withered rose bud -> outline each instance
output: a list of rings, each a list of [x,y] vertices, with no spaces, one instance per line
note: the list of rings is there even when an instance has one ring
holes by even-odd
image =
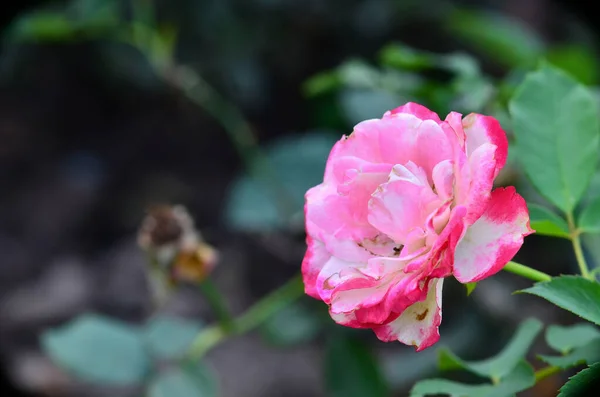
[[[161,204],[153,206],[148,210],[148,214],[142,223],[138,236],[138,244],[151,255],[153,261],[166,271],[171,282],[176,283],[183,281],[188,282],[200,282],[208,275],[216,263],[217,253],[215,249],[204,242],[200,234],[196,229],[192,218],[184,207],[179,205],[173,206]]]

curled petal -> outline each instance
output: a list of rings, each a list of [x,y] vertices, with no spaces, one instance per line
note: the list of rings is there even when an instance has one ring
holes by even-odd
[[[449,276],[452,272],[452,267],[454,259],[454,252],[465,231],[465,225],[464,218],[468,209],[464,206],[457,206],[450,211],[448,222],[439,235],[435,238],[427,255],[423,257],[421,261],[417,260],[410,262],[405,268],[405,272],[420,272],[425,277],[444,277]]]
[[[423,168],[430,179],[429,182],[432,182],[431,178],[434,167],[439,163],[445,160],[453,159],[455,150],[452,145],[451,135],[439,124],[431,120],[425,120],[419,127],[414,147],[412,149],[412,155],[410,159],[419,166]]]
[[[447,116],[445,120],[448,124],[453,130],[457,137],[457,141],[461,147],[465,147],[464,146],[466,139],[465,131],[464,131],[462,123],[462,114],[455,112],[450,112]]]
[[[514,186],[505,188],[499,188],[493,191],[487,208],[483,215],[472,225],[468,229],[455,251],[454,275],[460,283],[475,282],[492,275],[502,269],[507,262],[511,260],[523,243],[523,238],[533,232],[530,228],[528,210],[524,199],[516,192]]]
[[[337,323],[344,326],[354,328],[371,328],[372,324],[367,323],[367,324],[361,322],[357,319],[354,311],[350,312],[342,313],[334,313],[330,311],[330,315],[333,320]]]
[[[366,264],[355,262],[351,262],[343,260],[335,256],[331,256],[329,260],[324,264],[316,279],[316,289],[319,296],[325,303],[330,304],[333,296],[337,288],[347,283],[358,287],[366,282],[366,278],[358,269],[366,266]]]
[[[444,229],[448,224],[452,210],[451,209],[452,202],[448,200],[444,203],[428,216],[426,222],[426,227],[430,234],[434,239],[441,234],[442,234]]]
[[[506,163],[508,152],[508,141],[505,133],[497,119],[493,117],[472,113],[465,117],[462,122],[466,137],[466,143],[467,155],[470,156],[477,148],[486,143],[496,146],[495,159],[496,164],[493,176],[495,178]]]
[[[406,262],[393,258],[376,257],[370,260],[367,268],[356,269],[361,273],[336,286],[331,296],[330,312],[334,314],[356,312],[356,319],[364,323],[383,324],[392,314],[392,307],[400,301],[412,298],[409,304],[415,301],[413,290],[418,288],[418,283],[413,281],[414,277],[403,272]],[[390,294],[391,289],[395,290]]]
[[[387,342],[397,340],[405,344],[415,346],[416,350],[420,351],[435,344],[439,339],[439,328],[442,319],[441,306],[443,279],[431,279],[428,285],[428,292],[426,298],[422,301],[416,302],[404,310],[397,319],[385,325],[372,328],[379,339]]]
[[[495,157],[497,150],[495,146],[489,143],[484,143],[475,150],[470,156],[462,174],[469,183],[467,188],[459,193],[466,193],[466,196],[460,195],[460,199],[464,199],[466,201],[459,201],[467,206],[468,212],[465,221],[469,225],[476,221],[483,213],[487,208],[493,186],[497,164]]]
[[[401,244],[405,244],[409,233],[416,227],[423,226],[426,218],[439,204],[439,198],[432,190],[427,181],[422,181],[416,176],[412,174],[404,166],[396,165],[392,171],[389,182],[381,185],[373,195],[369,203],[368,221],[374,227],[387,235],[395,241]]]
[[[422,120],[432,120],[438,123],[442,122],[441,121],[438,115],[424,106],[413,102],[408,102],[406,104],[389,111],[385,113],[384,117],[399,114],[411,114]]]
[[[453,162],[450,160],[444,160],[434,166],[432,173],[432,179],[436,192],[442,201],[445,201],[453,196],[454,192],[454,186],[455,180],[454,173],[455,171]]]
[[[302,270],[303,280],[305,287],[305,292],[310,296],[319,300],[320,297],[317,290],[316,284],[318,275],[327,261],[329,260],[331,256],[327,251],[321,241],[316,240],[309,236],[306,237],[307,251],[302,262]]]

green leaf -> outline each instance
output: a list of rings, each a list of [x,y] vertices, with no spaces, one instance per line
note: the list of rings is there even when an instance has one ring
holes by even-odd
[[[143,333],[144,340],[147,347],[154,356],[160,359],[166,359],[177,358],[185,352],[203,326],[200,322],[188,320],[171,316],[162,315],[153,318],[146,323]]]
[[[575,348],[583,346],[595,340],[600,338],[600,330],[596,327],[587,323],[582,323],[569,326],[552,325],[547,328],[546,333],[546,341],[550,347],[564,354],[565,354]]]
[[[59,41],[71,38],[75,34],[75,29],[72,23],[63,13],[53,11],[40,10],[26,14],[18,18],[8,29],[6,36],[11,40],[17,41],[24,40],[36,40]]]
[[[288,135],[277,139],[265,147],[265,154],[274,177],[271,184],[266,181],[245,175],[239,176],[232,185],[226,197],[225,210],[225,219],[229,226],[240,231],[262,231],[288,227],[294,216],[301,221],[303,215],[304,195],[308,189],[322,182],[326,160],[334,144],[341,136],[317,131],[302,135]],[[292,213],[290,218],[281,215],[278,204],[284,199]],[[272,189],[272,184],[276,185],[278,189]]]
[[[383,65],[404,70],[410,70],[419,71],[437,68],[449,71],[463,77],[481,77],[480,69],[478,61],[472,56],[468,54],[458,52],[446,54],[439,54],[415,49],[400,43],[386,45],[379,54],[380,61]]]
[[[471,385],[463,384],[442,379],[430,379],[421,381],[416,384],[411,391],[410,397],[423,397],[429,395],[447,395],[451,397],[510,397],[515,395],[515,393],[528,389],[535,384],[535,377],[534,372],[530,365],[522,359],[507,376],[502,381],[495,385],[488,384],[476,385]]]
[[[473,292],[477,285],[477,282],[470,282],[465,284],[467,291],[467,296],[468,296]]]
[[[340,336],[330,339],[325,353],[324,366],[327,396],[332,397],[384,397],[389,396],[389,390],[375,358],[363,343],[356,340]]]
[[[579,217],[577,226],[584,232],[593,233],[600,233],[600,197],[597,197],[588,204],[582,211]]]
[[[439,366],[441,370],[465,369],[480,376],[497,380],[501,379],[512,371],[519,362],[527,353],[531,345],[542,328],[542,323],[535,319],[528,319],[521,324],[505,348],[498,354],[491,358],[479,361],[464,361],[446,349],[441,349],[439,355]]]
[[[569,378],[569,381],[562,386],[557,397],[576,397],[593,395],[597,393],[599,381],[600,381],[600,363],[596,363]]]
[[[564,219],[544,207],[534,204],[528,203],[527,205],[529,209],[531,228],[535,230],[537,234],[565,238],[569,239],[570,238],[568,225]]]
[[[552,47],[546,54],[546,58],[550,63],[567,72],[576,78],[582,83],[588,85],[595,85],[598,81],[598,71],[600,68],[597,57],[593,49],[580,44],[569,44]]]
[[[303,90],[304,94],[308,97],[312,97],[324,94],[331,92],[340,87],[341,83],[338,71],[326,71],[314,75],[304,82],[303,86]]]
[[[481,80],[483,78],[478,60],[470,54],[456,52],[454,53],[440,55],[436,55],[436,62],[438,67],[449,71],[457,75],[458,77],[467,79],[472,78],[477,78]]]
[[[49,7],[26,13],[20,16],[8,27],[6,35],[11,41],[61,41],[79,39],[85,36],[100,35],[105,35],[111,30],[116,28],[119,22],[118,17],[118,2],[111,0],[78,0],[70,3],[65,7]]]
[[[381,72],[376,68],[361,60],[355,59],[347,61],[338,67],[338,75],[343,85],[353,88],[360,88],[367,89],[378,88],[381,76]]]
[[[529,73],[508,104],[513,123],[517,150],[521,154],[519,158],[527,174],[539,192],[564,212],[571,212],[581,198],[587,187],[596,167],[598,157],[600,133],[600,117],[597,110],[597,102],[589,90],[561,71],[546,64],[536,71]]]
[[[201,363],[195,363],[190,366],[180,367],[160,375],[150,383],[149,388],[148,397],[214,397],[218,396],[218,386],[214,375],[207,366]]]
[[[564,369],[583,364],[590,364],[600,360],[600,339],[596,339],[586,344],[575,348],[573,350],[562,356],[556,356],[540,355],[538,356],[541,360],[550,365],[559,367]]]
[[[313,339],[318,333],[320,329],[320,319],[304,305],[297,303],[292,305],[287,306],[265,321],[260,328],[261,335],[270,343],[277,346],[287,346],[299,344],[307,342]]]
[[[441,395],[453,397],[486,397],[494,387],[488,384],[482,385],[474,385],[464,384],[444,379],[426,379],[416,383],[410,393],[410,397],[422,397],[430,395]]]
[[[379,54],[380,61],[383,65],[406,70],[414,70],[418,71],[431,68],[436,66],[435,55],[423,51],[419,51],[400,43],[393,43],[382,48]]]
[[[149,359],[144,349],[142,339],[137,329],[126,324],[102,316],[91,314],[86,314],[59,328],[48,331],[42,335],[41,341],[44,349],[57,364],[84,380],[90,382],[123,385],[133,384],[142,381],[149,368]]]
[[[494,387],[486,397],[510,397],[515,396],[516,393],[530,388],[536,384],[534,369],[525,360],[521,360],[513,370],[507,375],[502,380],[499,384],[494,386]]]
[[[541,297],[562,308],[598,325],[600,324],[600,284],[594,281],[589,280],[579,276],[562,276],[556,277],[549,281],[536,283],[534,286],[518,292],[532,294]]]
[[[498,13],[482,12],[463,10],[458,10],[450,14],[448,21],[448,28],[454,35],[467,42],[489,57],[506,66],[513,67],[533,65],[544,50],[544,43],[535,33],[524,24],[519,21]]]

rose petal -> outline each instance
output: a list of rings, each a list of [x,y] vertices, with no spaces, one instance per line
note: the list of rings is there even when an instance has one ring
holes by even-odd
[[[368,203],[372,193],[378,185],[386,180],[389,167],[383,167],[379,164],[373,164],[352,158],[342,158],[335,161],[344,162],[347,167],[355,166],[361,169],[347,168],[341,184],[335,185],[325,183],[311,189],[306,194],[305,216],[307,233],[323,242],[331,254],[351,261],[366,260],[375,254],[381,254],[393,252],[393,245],[386,246],[391,240],[379,237],[380,233],[368,221]],[[371,252],[368,248],[374,240],[378,243]],[[380,172],[383,168],[386,172]]]
[[[492,144],[488,143],[484,143],[477,148],[470,156],[467,163],[463,169],[462,176],[469,181],[465,198],[459,191],[459,197],[456,201],[467,205],[468,211],[465,220],[468,225],[472,224],[483,214],[487,207],[493,187],[497,163],[495,157],[498,149]]]
[[[420,271],[424,276],[431,277],[444,277],[449,276],[452,272],[454,260],[454,252],[462,237],[465,230],[465,225],[464,218],[467,211],[466,207],[462,206],[457,206],[451,210],[449,221],[446,226],[435,240],[425,262],[421,263],[417,261],[409,263],[405,268],[405,272],[415,272]]]
[[[444,160],[434,166],[432,173],[432,178],[434,187],[436,192],[442,201],[445,201],[454,195],[454,184],[455,180],[454,173],[455,171],[453,162],[450,160]]]
[[[389,111],[384,114],[384,118],[391,115],[402,114],[409,114],[413,115],[422,120],[432,120],[438,123],[442,122],[441,121],[438,115],[424,106],[413,102],[408,102],[406,104]]]
[[[315,284],[318,295],[325,303],[330,304],[331,302],[332,296],[337,288],[347,282],[353,282],[357,286],[368,278],[357,269],[368,266],[366,263],[354,262],[345,261],[333,255],[323,266],[317,277]]]
[[[455,254],[454,275],[461,283],[473,282],[478,281],[494,274],[503,268],[506,263],[511,260],[522,245],[524,236],[532,233],[529,224],[528,210],[524,199],[516,192],[514,186],[505,188],[499,188],[493,191],[486,210],[482,216],[472,225],[468,228],[464,236],[456,248]]]
[[[372,196],[369,205],[368,220],[373,227],[387,235],[399,244],[405,244],[407,236],[414,228],[423,226],[427,217],[440,203],[438,196],[434,193],[428,183],[420,180],[405,167],[398,165],[391,171],[390,182],[382,184]]]
[[[418,132],[417,139],[410,158],[414,163],[423,168],[428,176],[430,182],[432,182],[432,173],[435,166],[439,163],[445,160],[450,160],[454,158],[455,154],[455,148],[453,148],[451,139],[453,132],[449,132],[437,123],[431,120],[426,120],[418,127]]]
[[[506,163],[508,152],[508,141],[505,133],[497,119],[490,116],[486,116],[478,114],[471,113],[462,120],[463,127],[467,138],[466,143],[467,155],[469,156],[479,147],[485,143],[490,143],[496,146],[495,158],[496,164],[493,177],[495,178]]]
[[[393,258],[377,257],[370,260],[366,268],[357,269],[360,274],[337,285],[331,296],[330,313],[344,313],[364,309],[361,313],[357,313],[357,317],[360,321],[380,324],[390,316],[391,308],[390,303],[385,300],[389,289],[404,284],[409,285],[408,281],[404,282],[403,279],[409,279],[409,275],[402,271],[407,262]]]
[[[372,119],[361,122],[355,126],[352,133],[348,136],[341,139],[333,148],[328,159],[326,169],[326,176],[333,172],[332,164],[337,159],[343,157],[355,157],[373,163],[389,163],[392,165],[401,161],[388,161],[390,160],[407,158],[409,154],[410,140],[414,140],[412,132],[422,123],[422,120],[414,116],[406,114],[401,117],[397,117],[392,120],[380,119]],[[383,159],[382,151],[382,147],[386,152],[393,152],[395,157]],[[392,145],[391,149],[387,145]]]
[[[465,142],[466,138],[465,132],[463,128],[462,121],[462,114],[455,112],[450,112],[447,116],[445,120],[448,124],[453,130],[461,147],[464,147]]]
[[[305,286],[305,292],[310,296],[318,299],[320,298],[316,286],[317,278],[325,263],[329,260],[331,256],[321,241],[316,240],[309,236],[307,236],[306,241],[308,247],[301,266],[304,284]]]
[[[442,302],[442,293],[443,279],[432,279],[429,283],[427,296],[425,300],[415,303],[402,312],[398,318],[390,323],[373,329],[379,339],[386,342],[397,340],[405,344],[415,346],[417,351],[420,351],[435,344],[439,339],[439,325],[441,324],[442,316],[441,308]]]
[[[379,119],[367,120],[356,125],[352,134],[342,141],[338,142],[329,157],[326,174],[328,183],[334,172],[333,167],[329,164],[342,157],[351,156],[359,158],[372,163],[396,164],[404,164],[411,161],[423,168],[430,178],[433,167],[441,161],[453,158],[453,150],[449,132],[439,124],[441,122],[430,119],[421,119],[412,114],[406,113],[401,113]]]
[[[333,191],[333,187],[326,185],[317,188],[313,188],[308,191],[306,197],[306,213],[310,233],[320,233],[319,238],[326,242],[328,237],[334,237],[338,239],[347,239],[355,241],[360,241],[365,238],[372,238],[379,233],[369,223],[367,218],[368,204],[372,194],[378,186],[388,178],[382,173],[356,173],[348,176],[346,184],[337,186],[337,191]]]
[[[371,328],[372,324],[368,323],[366,324],[359,321],[357,319],[354,311],[346,313],[332,313],[330,310],[330,315],[333,320],[337,323],[341,325],[353,328]]]

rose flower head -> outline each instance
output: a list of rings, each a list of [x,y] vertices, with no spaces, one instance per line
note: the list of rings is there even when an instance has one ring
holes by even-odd
[[[465,116],[452,111],[443,122],[437,114],[418,104],[408,103],[384,114],[381,119],[366,120],[356,125],[351,135],[335,143],[327,161],[323,182],[306,193],[305,215],[308,248],[302,264],[302,270],[306,293],[325,302],[329,307],[330,315],[337,323],[354,328],[371,328],[382,341],[399,341],[422,350],[438,342],[441,319],[442,286],[445,277],[453,276],[461,283],[475,282],[497,273],[519,250],[525,236],[533,232],[529,225],[529,216],[525,201],[512,187],[492,189],[494,180],[506,162],[508,147],[506,135],[497,120],[492,117],[476,114]]]

